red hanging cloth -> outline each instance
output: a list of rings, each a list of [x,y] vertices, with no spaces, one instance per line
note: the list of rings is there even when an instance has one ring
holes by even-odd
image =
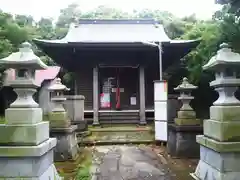
[[[117,82],[116,86],[117,84],[116,91],[116,109],[120,109],[121,104],[120,103],[120,93],[119,80],[119,73],[117,69]]]

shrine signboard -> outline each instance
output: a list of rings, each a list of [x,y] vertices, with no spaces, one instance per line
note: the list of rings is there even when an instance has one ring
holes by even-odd
[[[155,131],[155,140],[160,141],[167,141],[167,133],[168,135],[167,128],[167,103],[168,97],[167,82],[165,81],[155,81],[154,84],[154,107]]]

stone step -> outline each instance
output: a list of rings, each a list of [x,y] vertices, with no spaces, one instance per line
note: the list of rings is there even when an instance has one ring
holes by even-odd
[[[137,124],[141,121],[138,119],[103,119],[99,120],[100,124]]]

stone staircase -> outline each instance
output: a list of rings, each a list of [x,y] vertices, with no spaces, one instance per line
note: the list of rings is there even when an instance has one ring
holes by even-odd
[[[104,112],[99,112],[99,118],[100,124],[138,124],[139,122],[139,112],[133,111],[108,111]]]

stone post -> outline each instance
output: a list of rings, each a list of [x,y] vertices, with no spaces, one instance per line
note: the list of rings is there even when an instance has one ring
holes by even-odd
[[[84,120],[84,103],[85,97],[81,95],[69,95],[64,97],[66,97],[66,102],[65,100],[64,106],[73,124],[78,126],[77,131],[79,132],[87,130],[87,121]]]
[[[40,180],[57,180],[62,179],[57,172],[53,162],[53,149],[56,145],[57,142],[55,138],[49,138],[49,122],[42,122],[42,110],[37,103],[33,100],[32,95],[35,93],[38,86],[35,82],[35,70],[40,69],[46,69],[47,67],[33,52],[30,44],[26,42],[22,44],[19,52],[13,53],[7,57],[0,60],[0,64],[4,65],[7,68],[12,68],[16,70],[15,80],[9,82],[9,85],[12,86],[17,95],[16,101],[12,103],[5,113],[6,124],[0,124],[0,179],[6,179],[13,180],[17,179]]]
[[[180,109],[177,114],[177,118],[174,119],[174,123],[169,124],[168,126],[169,130],[168,141],[167,145],[168,153],[172,156],[180,157],[195,158],[199,157],[199,146],[196,142],[196,135],[201,134],[202,132],[201,120],[196,119],[196,114],[189,104],[189,103],[195,98],[191,96],[191,91],[197,88],[197,87],[189,83],[187,78],[183,78],[182,84],[179,85],[179,86],[174,89],[175,90],[180,92],[180,96],[177,98],[182,102],[182,106]]]
[[[227,44],[223,44],[219,47],[221,48],[214,57],[212,57],[208,63],[202,67],[205,70],[213,70],[215,73],[215,80],[210,83],[210,86],[214,87],[219,94],[219,97],[210,108],[210,119],[204,121],[204,135],[197,136],[197,141],[200,145],[200,160],[194,174],[191,174],[194,179],[201,180],[236,180],[240,179],[240,168],[239,164],[240,160],[240,101],[236,99],[234,94],[240,84],[240,79],[236,72],[239,71],[240,65],[240,54],[232,52],[232,51]]]
[[[52,112],[49,115],[50,127],[51,127],[50,131],[50,135],[57,138],[58,142],[56,147],[54,151],[54,157],[55,161],[65,161],[70,159],[73,160],[77,158],[79,148],[77,142],[76,133],[77,125],[71,125],[71,122],[63,106],[63,104],[66,99],[63,94],[64,91],[69,89],[66,86],[61,83],[61,79],[57,78],[55,83],[51,85],[48,89],[50,90],[53,95],[51,99],[54,105]]]

